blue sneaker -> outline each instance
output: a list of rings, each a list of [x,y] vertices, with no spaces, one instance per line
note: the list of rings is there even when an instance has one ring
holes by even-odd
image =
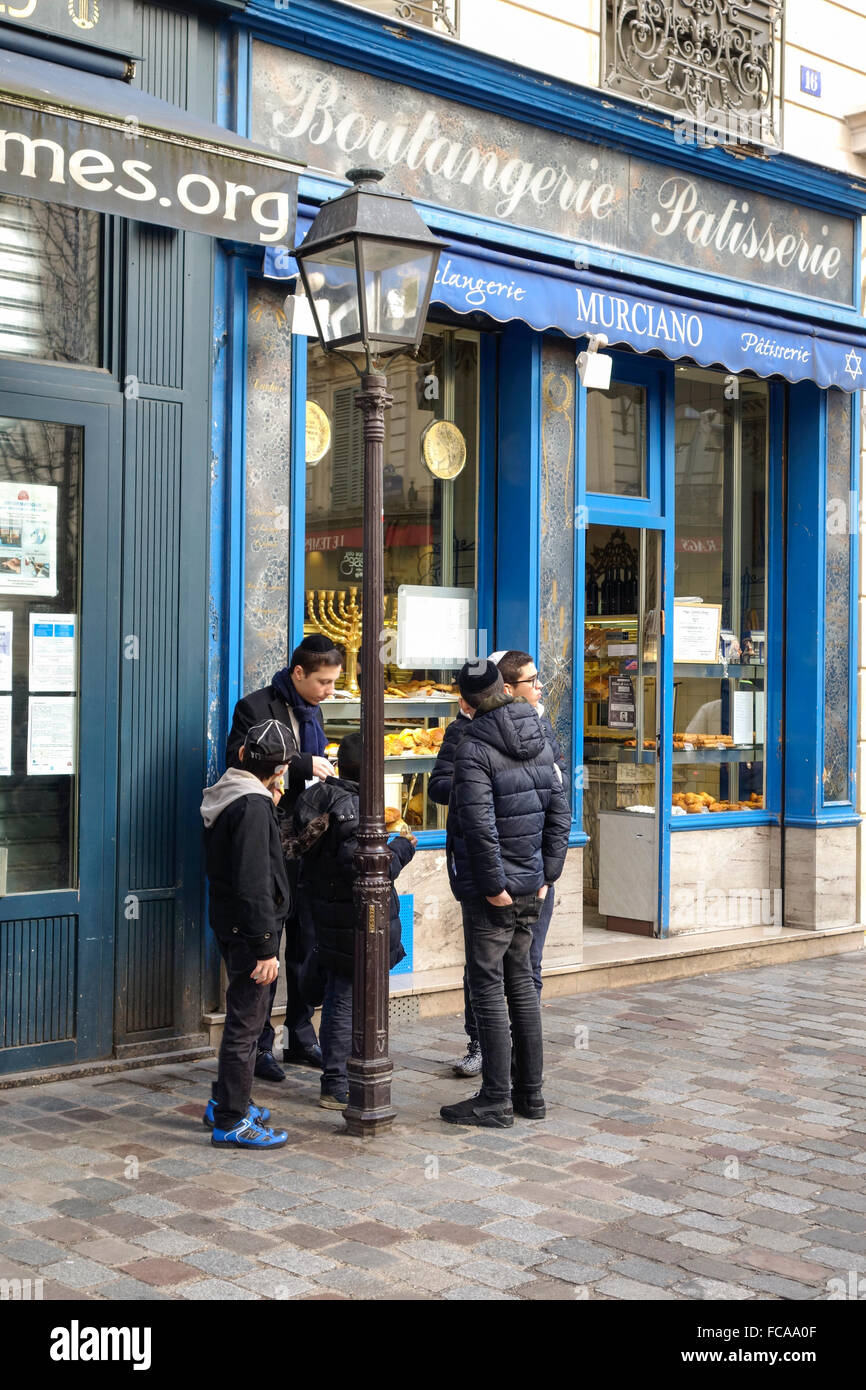
[[[246,1118],[256,1123],[265,1124],[269,1120],[271,1112],[265,1107],[260,1108],[250,1101],[249,1107]],[[208,1102],[201,1122],[212,1131],[215,1127],[215,1115],[216,1101],[212,1096]]]
[[[270,1150],[283,1147],[287,1142],[287,1132],[283,1130],[278,1131],[261,1126],[246,1117],[230,1130],[222,1130],[215,1127],[211,1139],[211,1145],[221,1147],[234,1147],[255,1150]]]

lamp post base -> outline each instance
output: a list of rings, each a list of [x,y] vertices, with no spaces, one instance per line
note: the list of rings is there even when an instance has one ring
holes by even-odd
[[[389,1058],[382,1061],[367,1060],[354,1057],[347,1060],[347,1073],[349,1097],[348,1108],[343,1112],[347,1133],[357,1137],[370,1137],[391,1131],[396,1112],[391,1103],[390,1092],[393,1068]]]

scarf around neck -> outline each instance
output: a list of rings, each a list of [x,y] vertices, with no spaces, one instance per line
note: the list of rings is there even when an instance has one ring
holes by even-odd
[[[299,694],[292,680],[289,668],[283,668],[274,675],[272,682],[274,688],[297,718],[299,729],[300,752],[322,757],[327,742],[324,730],[317,717],[318,706],[307,701]]]

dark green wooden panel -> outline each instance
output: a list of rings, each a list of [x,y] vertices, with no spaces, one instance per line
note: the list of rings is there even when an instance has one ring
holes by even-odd
[[[62,916],[27,920],[11,920],[0,923],[0,1045],[3,1049],[30,1046],[73,1038],[76,1032],[77,917]],[[5,1057],[1,1060],[14,1069],[14,1058]]]

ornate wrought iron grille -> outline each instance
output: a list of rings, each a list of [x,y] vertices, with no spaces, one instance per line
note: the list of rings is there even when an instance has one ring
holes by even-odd
[[[781,144],[784,0],[607,0],[603,29],[601,85],[617,93],[678,114],[693,131],[698,127],[703,137],[730,144]]]
[[[459,0],[353,0],[361,7],[433,30],[453,38],[459,38]]]

